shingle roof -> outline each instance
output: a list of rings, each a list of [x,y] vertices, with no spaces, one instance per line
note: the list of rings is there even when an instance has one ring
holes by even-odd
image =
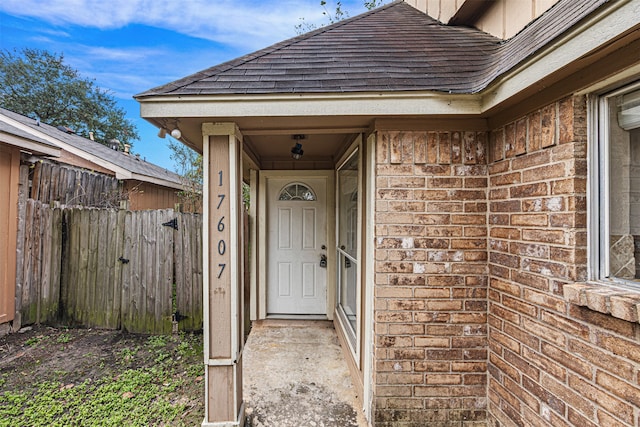
[[[476,93],[487,87],[491,82],[546,45],[607,0],[562,0],[552,8],[507,42],[475,29],[445,25],[401,1],[397,1],[383,7],[291,39],[145,92],[135,96],[174,95],[256,94],[279,93],[315,93],[413,91],[435,91],[455,93]]]
[[[39,138],[24,131],[16,127],[4,122],[0,121],[0,132],[13,135],[21,138],[36,142],[42,145],[53,148],[58,149],[59,147],[43,139]]]
[[[0,108],[0,114],[27,126],[37,132],[41,132],[57,141],[71,146],[101,159],[107,162],[129,171],[141,177],[147,177],[172,183],[178,189],[181,185],[181,181],[180,176],[159,166],[137,158],[119,151],[114,150],[104,145],[77,135],[64,132],[53,126],[43,123],[37,124],[35,120],[2,108]],[[33,138],[33,134],[29,137]]]

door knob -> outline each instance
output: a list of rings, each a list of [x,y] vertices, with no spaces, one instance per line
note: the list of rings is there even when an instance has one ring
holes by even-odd
[[[326,255],[322,254],[320,260],[320,267],[322,268],[326,268],[327,266],[327,259]]]

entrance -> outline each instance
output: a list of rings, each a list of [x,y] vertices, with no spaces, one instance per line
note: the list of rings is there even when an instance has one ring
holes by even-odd
[[[306,177],[302,176],[279,178],[269,178],[267,186],[267,273],[267,315],[274,316],[303,315],[327,315],[327,255],[328,251],[327,204],[327,180],[323,177]]]

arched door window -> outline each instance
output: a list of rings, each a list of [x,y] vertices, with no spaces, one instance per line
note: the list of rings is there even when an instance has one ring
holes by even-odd
[[[304,184],[300,183],[292,183],[284,187],[280,192],[278,199],[280,201],[316,201],[317,199],[315,194],[312,189]]]

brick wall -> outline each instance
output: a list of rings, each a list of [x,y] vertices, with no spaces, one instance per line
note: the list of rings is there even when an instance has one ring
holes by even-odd
[[[489,234],[488,260],[489,268],[489,385],[488,389],[490,426],[638,426],[640,411],[640,325],[568,303],[563,296],[563,286],[585,280],[587,263],[586,202],[587,149],[586,102],[585,97],[572,97],[550,105],[490,133],[490,144],[488,226]]]
[[[487,338],[487,171],[486,158],[487,132],[380,132],[377,137],[376,194],[376,242],[374,419],[376,426],[477,426],[486,424]]]

